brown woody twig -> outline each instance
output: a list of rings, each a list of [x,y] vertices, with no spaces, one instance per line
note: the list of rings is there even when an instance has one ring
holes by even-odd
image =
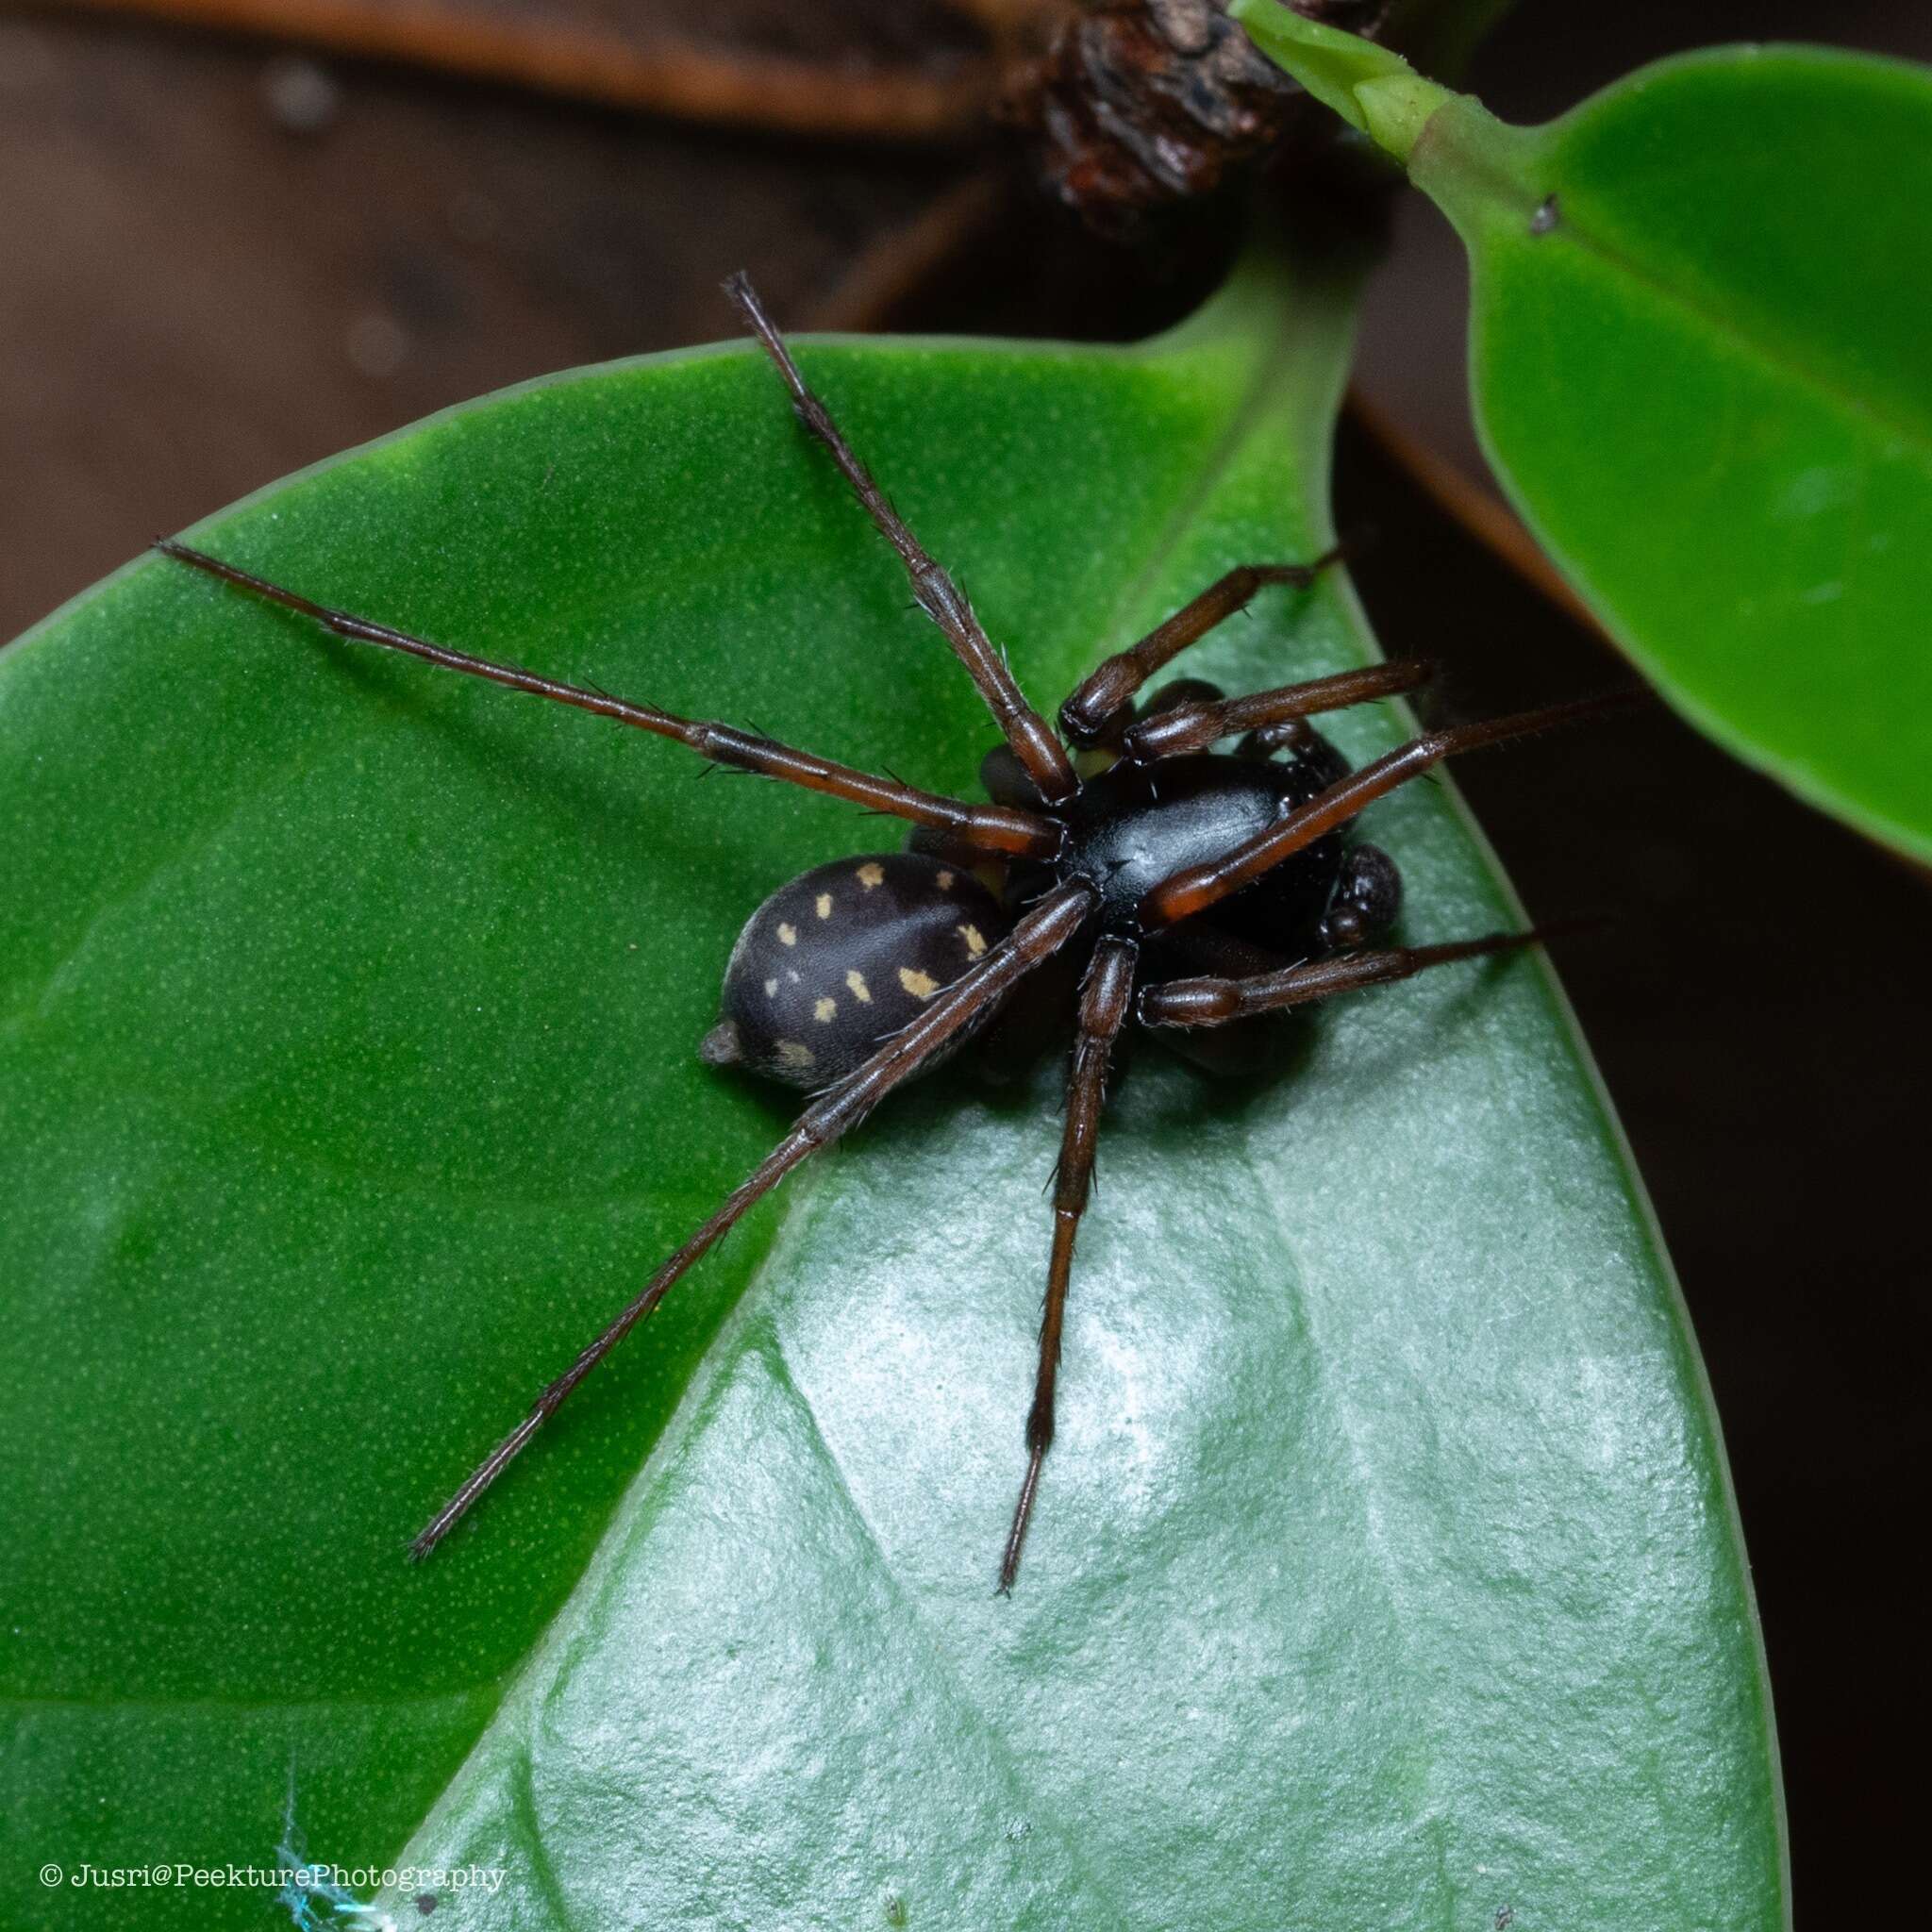
[[[1349,390],[1349,412],[1397,466],[1418,485],[1432,502],[1496,558],[1566,614],[1601,636],[1601,625],[1511,510],[1456,463],[1407,430],[1357,387]]]
[[[396,62],[678,120],[791,135],[909,142],[968,142],[983,130],[996,79],[990,61],[962,61],[950,74],[810,60],[739,50],[710,50],[683,42],[644,42],[590,22],[528,21],[445,0],[64,0],[64,8],[138,15],[184,25],[257,35],[351,57]]]

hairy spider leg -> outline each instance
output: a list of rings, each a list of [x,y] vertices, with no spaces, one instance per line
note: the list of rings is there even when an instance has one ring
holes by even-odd
[[[740,272],[724,283],[724,291],[757,336],[785,381],[799,419],[825,448],[848,482],[858,501],[901,559],[919,605],[939,627],[972,677],[1011,749],[1042,798],[1051,803],[1065,800],[1077,789],[1077,779],[1063,746],[1024,696],[1002,654],[994,649],[962,592],[918,541],[843,438],[824,404],[806,383],[783,338],[769,318],[746,275]]]
[[[1431,678],[1435,666],[1426,659],[1407,658],[1348,671],[1237,697],[1185,701],[1135,721],[1119,739],[1120,755],[1130,761],[1146,761],[1206,749],[1221,739],[1411,691]]]
[[[1240,977],[1196,976],[1175,979],[1141,991],[1136,1016],[1148,1026],[1212,1027],[1258,1014],[1320,1001],[1338,994],[1391,983],[1441,965],[1527,948],[1580,929],[1589,922],[1576,921],[1551,924],[1521,933],[1503,933],[1435,944],[1343,953],[1273,972]]]
[[[784,1139],[679,1249],[673,1254],[608,1326],[541,1394],[525,1418],[494,1448],[409,1545],[409,1555],[419,1561],[433,1550],[582,1381],[637,1324],[652,1313],[677,1280],[750,1208],[808,1157],[836,1140],[1074,935],[1089,917],[1098,895],[1081,881],[1069,881],[1054,889],[1025,912],[1006,939],[938,995],[917,1017],[852,1074],[810,1100]]]
[[[1346,546],[1338,543],[1308,564],[1252,564],[1234,567],[1136,643],[1102,661],[1062,703],[1059,713],[1060,728],[1073,742],[1086,744],[1103,741],[1118,724],[1146,679],[1249,603],[1261,588],[1276,584],[1307,588],[1345,553]]]
[[[710,761],[778,779],[944,832],[976,850],[1047,858],[1058,851],[1062,834],[1049,820],[1017,808],[966,803],[907,786],[895,779],[873,775],[721,724],[688,720],[663,710],[554,680],[431,642],[319,603],[180,542],[159,539],[153,547],[186,564],[308,617],[344,640],[379,645],[520,691],[548,698],[682,742]]]
[[[1424,733],[1336,783],[1262,831],[1216,858],[1178,870],[1148,890],[1137,908],[1140,930],[1150,934],[1209,908],[1357,814],[1364,807],[1448,758],[1604,714],[1648,695],[1638,688],[1573,701],[1531,711]]]
[[[1053,1238],[1041,1325],[1036,1387],[1025,1427],[1028,1462],[1001,1561],[998,1591],[1009,1593],[1015,1579],[1045,1457],[1054,1438],[1057,1382],[1072,1263],[1077,1231],[1090,1196],[1107,1073],[1113,1046],[1133,1007],[1133,985],[1139,947],[1133,940],[1111,935],[1099,941],[1083,982],[1076,1037],[1069,1073],[1062,1142],[1055,1180]]]

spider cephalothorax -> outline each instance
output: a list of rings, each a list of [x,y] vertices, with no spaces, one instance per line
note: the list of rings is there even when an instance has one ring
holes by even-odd
[[[1058,736],[1023,695],[959,591],[917,542],[844,441],[741,276],[726,288],[784,378],[799,418],[826,449],[906,567],[916,597],[970,673],[1004,735],[982,767],[986,805],[929,793],[719,724],[697,722],[446,648],[318,603],[175,541],[158,546],[180,560],[314,619],[343,639],[378,644],[677,740],[712,761],[832,794],[910,822],[909,851],[859,855],[816,868],[777,891],[749,920],[728,961],[720,1019],[703,1054],[807,1090],[810,1096],[790,1133],[561,1374],[414,1541],[412,1554],[426,1556],[581,1381],[709,1247],[796,1165],[851,1126],[894,1088],[939,1064],[1007,1008],[1018,989],[1058,979],[1079,988],[1025,1472],[1000,1567],[1000,1588],[1011,1587],[1052,1433],[1062,1322],[1076,1231],[1087,1204],[1108,1063],[1130,1018],[1207,1064],[1259,1065],[1252,1039],[1297,1005],[1530,941],[1535,934],[1496,935],[1421,948],[1365,949],[1394,919],[1400,880],[1387,855],[1349,837],[1361,808],[1442,758],[1595,710],[1601,699],[1424,734],[1355,773],[1307,721],[1310,715],[1413,689],[1427,674],[1416,661],[1382,664],[1234,699],[1196,680],[1174,680],[1135,708],[1147,679],[1269,584],[1308,585],[1329,562],[1237,566],[1145,638],[1104,661],[1061,705]]]

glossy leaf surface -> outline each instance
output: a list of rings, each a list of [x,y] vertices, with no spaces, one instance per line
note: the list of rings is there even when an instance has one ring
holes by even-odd
[[[1119,1084],[1075,1278],[1058,1443],[1017,1595],[991,1596],[1039,1315],[1058,1073],[992,1094],[959,1069],[904,1097],[738,1234],[613,1362],[436,1561],[409,1569],[401,1544],[533,1391],[780,1130],[785,1109],[696,1065],[724,956],[746,910],[793,871],[897,836],[828,802],[694,770],[680,749],[413,664],[359,655],[179,568],[142,560],[0,656],[0,1076],[8,1520],[7,1891],[51,1924],[96,1925],[121,1900],[35,1889],[34,1867],[271,1860],[288,1794],[312,1857],[503,1869],[498,1891],[443,1890],[438,1925],[1277,1926],[1283,1924],[1775,1926],[1782,1898],[1775,1774],[1754,1620],[1716,1431],[1674,1288],[1558,997],[1535,960],[1442,974],[1319,1015],[1291,1078],[1257,1092],[1208,1087],[1152,1051]],[[752,353],[740,347],[578,374],[472,406],[269,491],[194,533],[221,555],[415,631],[958,790],[990,737],[963,681]],[[980,343],[808,345],[806,361],[913,524],[953,563],[1041,703],[1229,563],[1323,547],[1327,430],[1346,356],[1346,290],[1259,277],[1182,334],[1133,352]],[[1514,912],[1448,791],[1424,785],[1374,810],[1374,836],[1402,856],[1413,936],[1485,931]],[[1200,656],[1202,671],[1245,686],[1356,663],[1371,647],[1343,582],[1269,595]],[[264,1924],[261,1897],[174,1886],[139,1901],[142,1924]],[[1392,742],[1402,720],[1372,710],[1335,727],[1357,757]]]
[[[1932,285],[1932,74],[1902,63],[1795,47],[1733,48],[1670,60],[1633,75],[1545,127],[1507,127],[1472,101],[1420,80],[1387,51],[1306,23],[1268,0],[1236,7],[1258,42],[1399,157],[1462,233],[1473,269],[1471,390],[1487,455],[1520,512],[1603,623],[1693,724],[1815,803],[1922,858],[1932,852],[1932,658],[1922,642],[1932,594],[1932,357],[1925,352],[1924,293]]]

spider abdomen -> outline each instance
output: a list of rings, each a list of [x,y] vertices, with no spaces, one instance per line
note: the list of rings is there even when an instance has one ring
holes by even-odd
[[[702,1044],[701,1055],[712,1064],[739,1064],[762,1076],[815,1091],[851,1072],[1005,935],[1012,922],[972,872],[941,859],[904,852],[856,856],[812,869],[781,888],[762,904],[743,927],[726,965],[718,1024]]]

